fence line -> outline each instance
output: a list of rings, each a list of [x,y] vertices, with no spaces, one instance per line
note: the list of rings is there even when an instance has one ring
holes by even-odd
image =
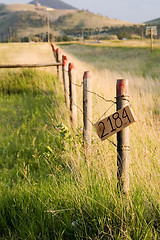
[[[70,93],[69,88],[69,84],[66,83],[68,80],[68,82],[70,81],[70,84],[76,86],[80,88],[84,85],[84,80],[79,84],[76,83],[75,80],[73,81],[69,80],[70,76],[70,70],[71,72],[70,65],[72,65],[73,67],[74,72],[75,70],[74,64],[68,63],[68,59],[67,56],[63,55],[61,53],[58,47],[57,50],[51,42],[52,49],[54,53],[60,53],[60,55],[62,55],[62,70],[63,84],[65,84],[64,88],[65,102],[68,108],[72,109],[72,106],[68,106],[68,105],[66,101],[67,97],[71,98],[72,90]],[[102,115],[98,120],[98,121],[113,107],[116,103],[117,102],[111,99],[107,99],[99,94],[93,91],[89,90],[85,88],[84,91],[88,93],[90,93],[98,97],[104,101],[108,103],[113,103]],[[72,104],[70,105],[74,105],[83,115],[84,113],[84,112],[72,99]],[[94,124],[90,118],[88,117],[85,118],[94,126]],[[67,63],[68,65],[68,70],[66,70],[67,68],[66,69]],[[67,80],[67,75],[64,74],[67,73],[68,73],[68,78]],[[76,91],[76,89],[73,90]],[[69,100],[68,100],[69,102],[71,101]],[[116,146],[114,143],[113,144]],[[67,86],[65,85],[67,84]],[[67,89],[68,87],[68,91]],[[57,58],[58,60],[58,57]],[[71,89],[71,86],[70,87]],[[112,144],[112,141],[111,142]]]
[[[111,108],[112,107],[115,105],[113,103],[104,113],[99,119],[100,120]],[[75,104],[73,100],[73,104],[83,115],[83,110],[76,104]],[[117,147],[117,146],[113,141],[108,138],[107,140],[114,146]],[[94,124],[87,116],[87,119],[92,125],[94,128]],[[70,96],[69,91],[68,93],[66,89],[66,93],[69,97]]]
[[[6,68],[35,68],[46,67],[59,66],[57,67],[62,66],[62,64],[60,61],[59,63],[57,62],[54,63],[47,63],[31,64],[6,64],[0,65],[0,68],[3,68],[1,69]]]
[[[77,128],[77,109],[79,109],[83,115],[83,137],[84,145],[87,150],[91,148],[91,141],[92,127],[99,123],[102,132],[101,135],[101,141],[103,137],[108,138],[105,136],[109,133],[105,133],[105,123],[99,120],[116,104],[117,106],[117,112],[113,114],[113,119],[117,128],[121,128],[120,127],[122,120],[119,115],[118,111],[125,107],[130,103],[128,95],[128,84],[125,79],[121,79],[117,80],[117,84],[116,89],[117,93],[116,98],[116,102],[110,99],[106,99],[102,96],[96,92],[92,91],[92,78],[89,72],[85,72],[81,84],[76,84],[76,73],[74,65],[71,63],[68,64],[68,71],[66,70],[67,62],[67,57],[61,54],[59,48],[56,49],[53,44],[51,44],[53,55],[56,61],[52,63],[28,64],[20,64],[0,65],[0,68],[33,68],[48,67],[57,66],[57,76],[59,80],[60,74],[59,67],[62,66],[65,102],[71,113],[71,120],[73,128]],[[117,145],[109,139],[107,140],[111,143],[117,148],[117,165],[118,169],[117,171],[118,187],[120,191],[123,191],[123,193],[128,193],[129,189],[129,161],[128,163],[130,146],[129,145],[129,128],[126,128],[118,132],[114,128],[110,117],[106,120],[110,123],[111,131],[112,132],[116,131],[117,133]],[[103,114],[98,120],[96,124],[93,124],[92,119],[92,95],[96,96],[108,103],[113,103]],[[83,110],[77,105],[76,98],[76,87],[83,87]],[[126,111],[122,114],[122,118],[127,119],[131,122],[128,115]],[[66,72],[68,73],[68,79],[67,77]]]
[[[115,98],[117,100],[108,99],[93,91],[92,90],[92,80],[89,72],[84,73],[83,81],[81,84],[77,84],[75,78],[72,82],[71,75],[71,71],[69,66],[68,71],[63,67],[63,77],[65,76],[63,83],[69,82],[69,89],[67,89],[65,85],[64,89],[65,99],[68,94],[70,101],[70,110],[73,118],[72,110],[74,105],[83,115],[83,139],[85,148],[91,147],[91,138],[92,126],[95,126],[92,121],[92,95],[98,97],[107,103],[112,103],[110,107],[104,112],[102,116],[98,119],[97,124],[101,125],[101,138],[107,135],[109,133],[105,133],[105,125],[102,119],[107,112],[116,104],[117,108],[117,111],[129,105],[131,106],[128,96],[127,81],[123,79],[117,80],[117,94]],[[111,128],[111,132],[117,131],[117,145],[112,141],[106,137],[109,142],[115,147],[117,148],[117,173],[118,189],[124,193],[128,194],[129,188],[129,165],[128,161],[129,155],[129,137],[128,133],[130,128],[124,128],[123,130],[119,131],[114,128],[110,117],[106,118],[109,123]],[[76,100],[73,100],[73,95],[76,95],[76,90],[73,86],[81,88],[83,85],[83,110],[77,105]],[[118,112],[115,112],[112,116],[114,123],[118,129],[121,125],[122,120]],[[125,121],[127,117],[130,122],[129,116],[128,118],[127,112],[123,112],[122,117]],[[67,64],[66,61],[67,57],[63,56],[62,59],[62,66]],[[66,79],[66,71],[68,74],[69,80]],[[51,48],[55,51],[54,46]],[[75,70],[73,68],[73,73]],[[68,64],[71,66],[71,63]]]

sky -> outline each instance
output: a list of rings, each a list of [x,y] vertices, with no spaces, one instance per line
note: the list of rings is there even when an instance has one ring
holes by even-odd
[[[141,23],[150,20],[158,18],[160,18],[160,0],[62,0],[65,2],[78,8],[79,9],[83,9],[88,10],[95,13],[99,13],[110,18],[112,18],[131,22],[136,23]],[[32,0],[0,0],[0,3],[10,4],[19,3],[27,3],[31,1]]]

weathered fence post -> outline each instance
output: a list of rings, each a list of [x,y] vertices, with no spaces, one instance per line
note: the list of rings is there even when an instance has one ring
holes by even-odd
[[[53,53],[55,59],[56,61],[56,50],[53,44],[51,42],[51,45]]]
[[[117,165],[118,169],[117,170],[118,186],[119,190],[123,191],[122,192],[127,194],[129,191],[129,153],[130,149],[129,142],[129,127],[126,127],[121,131],[117,133]],[[116,95],[117,99],[117,111],[129,105],[128,85],[128,84],[127,80],[123,79],[118,79],[120,80],[117,80],[116,92],[118,93]],[[117,120],[118,122],[119,118],[117,115]],[[124,118],[128,116],[123,116]]]
[[[62,72],[63,76],[64,92],[65,102],[67,107],[69,108],[70,107],[69,92],[69,83],[68,79],[67,70],[68,69],[67,66],[67,57],[63,55],[62,58]]]
[[[84,72],[83,81],[83,126],[84,124],[83,131],[83,139],[85,148],[87,149],[91,147],[91,142],[92,124],[92,92],[91,94],[92,88],[92,80],[91,73],[89,71],[85,71],[87,72]]]
[[[75,129],[77,126],[77,114],[76,97],[76,71],[74,65],[71,63],[70,62],[68,68],[69,84],[69,89],[70,103],[71,119],[72,125]]]
[[[60,60],[60,51],[58,47],[56,50],[56,62],[58,62],[59,64]],[[57,66],[57,77],[59,80],[59,66]]]

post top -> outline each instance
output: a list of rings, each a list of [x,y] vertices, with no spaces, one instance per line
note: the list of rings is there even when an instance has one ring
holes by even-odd
[[[63,55],[62,58],[63,62],[65,59],[67,62],[67,59],[68,61],[67,56]]]
[[[116,95],[117,97],[121,96],[125,96],[128,97],[128,81],[125,79],[119,79],[117,80],[116,89]]]
[[[62,65],[63,67],[67,65],[67,60],[65,60],[63,59]]]
[[[91,78],[91,72],[89,71],[85,71],[83,76],[83,80],[85,78]]]
[[[73,63],[69,63],[68,68],[69,73],[70,72],[74,69],[75,69],[75,67]]]

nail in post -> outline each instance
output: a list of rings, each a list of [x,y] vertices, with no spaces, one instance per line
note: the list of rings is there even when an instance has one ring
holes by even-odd
[[[69,94],[69,82],[67,74],[67,64],[68,66],[67,61],[67,57],[63,55],[62,58],[62,72],[63,76],[64,92],[65,102],[67,107],[69,108],[70,107]]]
[[[117,168],[118,166],[117,172],[118,184],[118,188],[124,193],[128,193],[129,189],[129,153],[130,149],[129,142],[129,127],[127,127],[121,131],[117,133]],[[128,91],[128,84],[127,80],[123,79],[119,79],[118,81],[117,79],[116,93],[117,91],[116,97],[117,95],[117,111],[125,107],[129,104],[128,102],[129,98]],[[117,120],[118,122],[118,117]]]
[[[85,71],[87,72],[84,72],[83,81],[83,126],[84,124],[83,131],[83,136],[84,144],[86,149],[90,147],[91,147],[91,141],[92,125],[91,120],[92,122],[92,92],[91,94],[92,88],[92,80],[91,73],[89,71]]]
[[[74,65],[71,63],[70,62],[68,68],[69,84],[69,89],[70,103],[71,119],[72,125],[75,129],[77,126],[77,114],[76,97],[76,71]]]

